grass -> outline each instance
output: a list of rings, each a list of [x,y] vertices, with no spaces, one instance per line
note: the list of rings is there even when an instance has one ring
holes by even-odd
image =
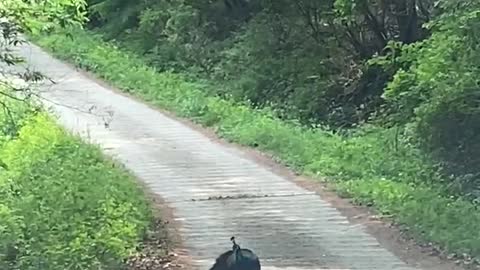
[[[260,110],[208,95],[203,83],[189,81],[183,74],[159,73],[153,68],[148,66],[135,54],[102,41],[100,37],[80,30],[73,30],[69,32],[73,39],[61,33],[34,37],[35,41],[58,57],[69,61],[84,69],[91,71],[122,90],[156,105],[208,127],[212,127],[219,135],[235,142],[248,146],[257,147],[275,156],[278,160],[302,173],[322,179],[326,177],[334,184],[340,194],[351,197],[358,203],[373,205],[379,212],[393,216],[395,221],[403,225],[420,240],[436,243],[449,252],[461,254],[466,253],[480,259],[480,213],[474,204],[460,197],[456,198],[446,195],[442,178],[422,154],[394,131],[369,126],[358,130],[355,135],[343,137],[319,128],[308,128],[277,119],[269,109]]]
[[[87,144],[59,127],[47,113],[30,110],[25,104],[11,103],[12,114],[19,125],[11,125],[0,133],[1,142],[0,157],[6,168],[0,171],[0,269],[11,270],[17,269],[28,270],[40,269],[53,270],[123,269],[124,262],[135,250],[152,220],[150,206],[143,193],[129,173],[112,161],[108,160],[97,147]],[[0,122],[10,123],[10,118],[4,111],[0,116]]]

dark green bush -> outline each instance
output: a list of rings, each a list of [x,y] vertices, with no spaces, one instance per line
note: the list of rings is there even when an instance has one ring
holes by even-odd
[[[199,1],[195,0],[169,1],[164,0],[154,1],[90,0],[91,17],[95,19],[90,28],[101,33],[107,41],[116,41],[148,59],[148,63],[161,71],[172,70],[211,80],[215,86],[215,94],[232,97],[239,102],[247,101],[256,106],[265,107],[273,106],[285,118],[296,118],[305,123],[321,123],[336,127],[350,127],[367,120],[381,106],[383,89],[391,74],[385,74],[381,69],[365,67],[365,61],[376,53],[382,54],[385,44],[392,40],[408,43],[423,39],[426,35],[420,24],[428,21],[434,8],[432,0],[418,2],[411,0],[386,2],[384,9],[377,8],[376,1],[312,0],[261,0],[257,1],[233,0]]]
[[[420,144],[424,150],[443,166],[448,174],[453,174],[452,184],[465,191],[480,195],[480,171],[478,167],[480,160],[480,111],[478,105],[480,101],[478,79],[480,75],[480,49],[478,45],[478,40],[480,25],[480,5],[474,1],[464,1],[460,3],[454,1],[444,3],[446,11],[432,25],[433,32],[432,37],[421,43],[405,47],[400,59],[411,63],[409,68],[399,70],[385,92],[385,96],[395,121],[403,123],[409,123],[415,133],[415,138]]]

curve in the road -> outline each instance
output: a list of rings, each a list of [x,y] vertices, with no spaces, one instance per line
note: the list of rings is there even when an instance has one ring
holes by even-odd
[[[250,248],[257,252],[265,269],[285,269],[298,270],[303,269],[410,270],[417,269],[407,265],[382,246],[360,226],[352,226],[344,216],[320,197],[275,174],[243,156],[240,151],[215,143],[205,136],[145,105],[114,92],[87,78],[67,65],[53,58],[35,46],[25,45],[21,50],[30,65],[53,78],[58,84],[48,86],[49,90],[43,96],[63,106],[54,105],[66,127],[97,143],[121,161],[174,209],[174,216],[181,225],[180,229],[185,245],[192,259],[194,268],[207,269],[219,253],[230,247],[229,238],[234,234],[242,246]],[[71,107],[86,111],[94,107],[96,112],[103,113],[103,117],[82,112]],[[107,129],[104,123],[106,118],[112,119]],[[214,198],[218,196],[230,196],[234,198]]]

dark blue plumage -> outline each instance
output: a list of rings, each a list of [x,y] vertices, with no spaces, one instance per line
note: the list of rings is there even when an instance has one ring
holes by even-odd
[[[251,250],[241,248],[235,241],[234,237],[232,237],[231,240],[233,244],[232,250],[230,250],[222,254],[217,258],[215,264],[209,270],[261,270],[261,267],[259,259]]]

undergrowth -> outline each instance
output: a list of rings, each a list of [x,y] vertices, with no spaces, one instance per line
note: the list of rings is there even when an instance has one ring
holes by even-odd
[[[30,109],[24,104],[14,103],[9,106],[17,123],[1,134],[0,158],[4,168],[0,172],[0,269],[45,270],[123,269],[124,261],[134,252],[152,219],[148,202],[130,174],[113,162],[104,157],[99,149],[82,141],[59,127],[51,117],[44,112]],[[9,123],[12,119],[5,113],[0,113],[0,121]]]
[[[444,180],[431,163],[396,130],[366,127],[349,136],[341,136],[320,128],[305,128],[295,123],[278,120],[269,109],[256,110],[246,105],[238,104],[232,101],[206,95],[204,84],[187,80],[184,75],[165,72],[159,73],[153,68],[149,67],[136,55],[104,42],[99,37],[87,32],[72,29],[69,33],[73,39],[61,33],[32,38],[39,44],[48,49],[57,56],[70,61],[82,68],[89,70],[123,90],[161,107],[206,126],[214,128],[218,134],[232,141],[245,145],[259,148],[272,154],[282,162],[303,173],[321,179],[325,176],[334,183],[340,194],[349,196],[359,203],[373,205],[379,212],[393,216],[396,221],[406,227],[419,239],[437,244],[449,252],[460,254],[470,254],[480,259],[480,214],[475,203],[461,197],[449,195]]]

